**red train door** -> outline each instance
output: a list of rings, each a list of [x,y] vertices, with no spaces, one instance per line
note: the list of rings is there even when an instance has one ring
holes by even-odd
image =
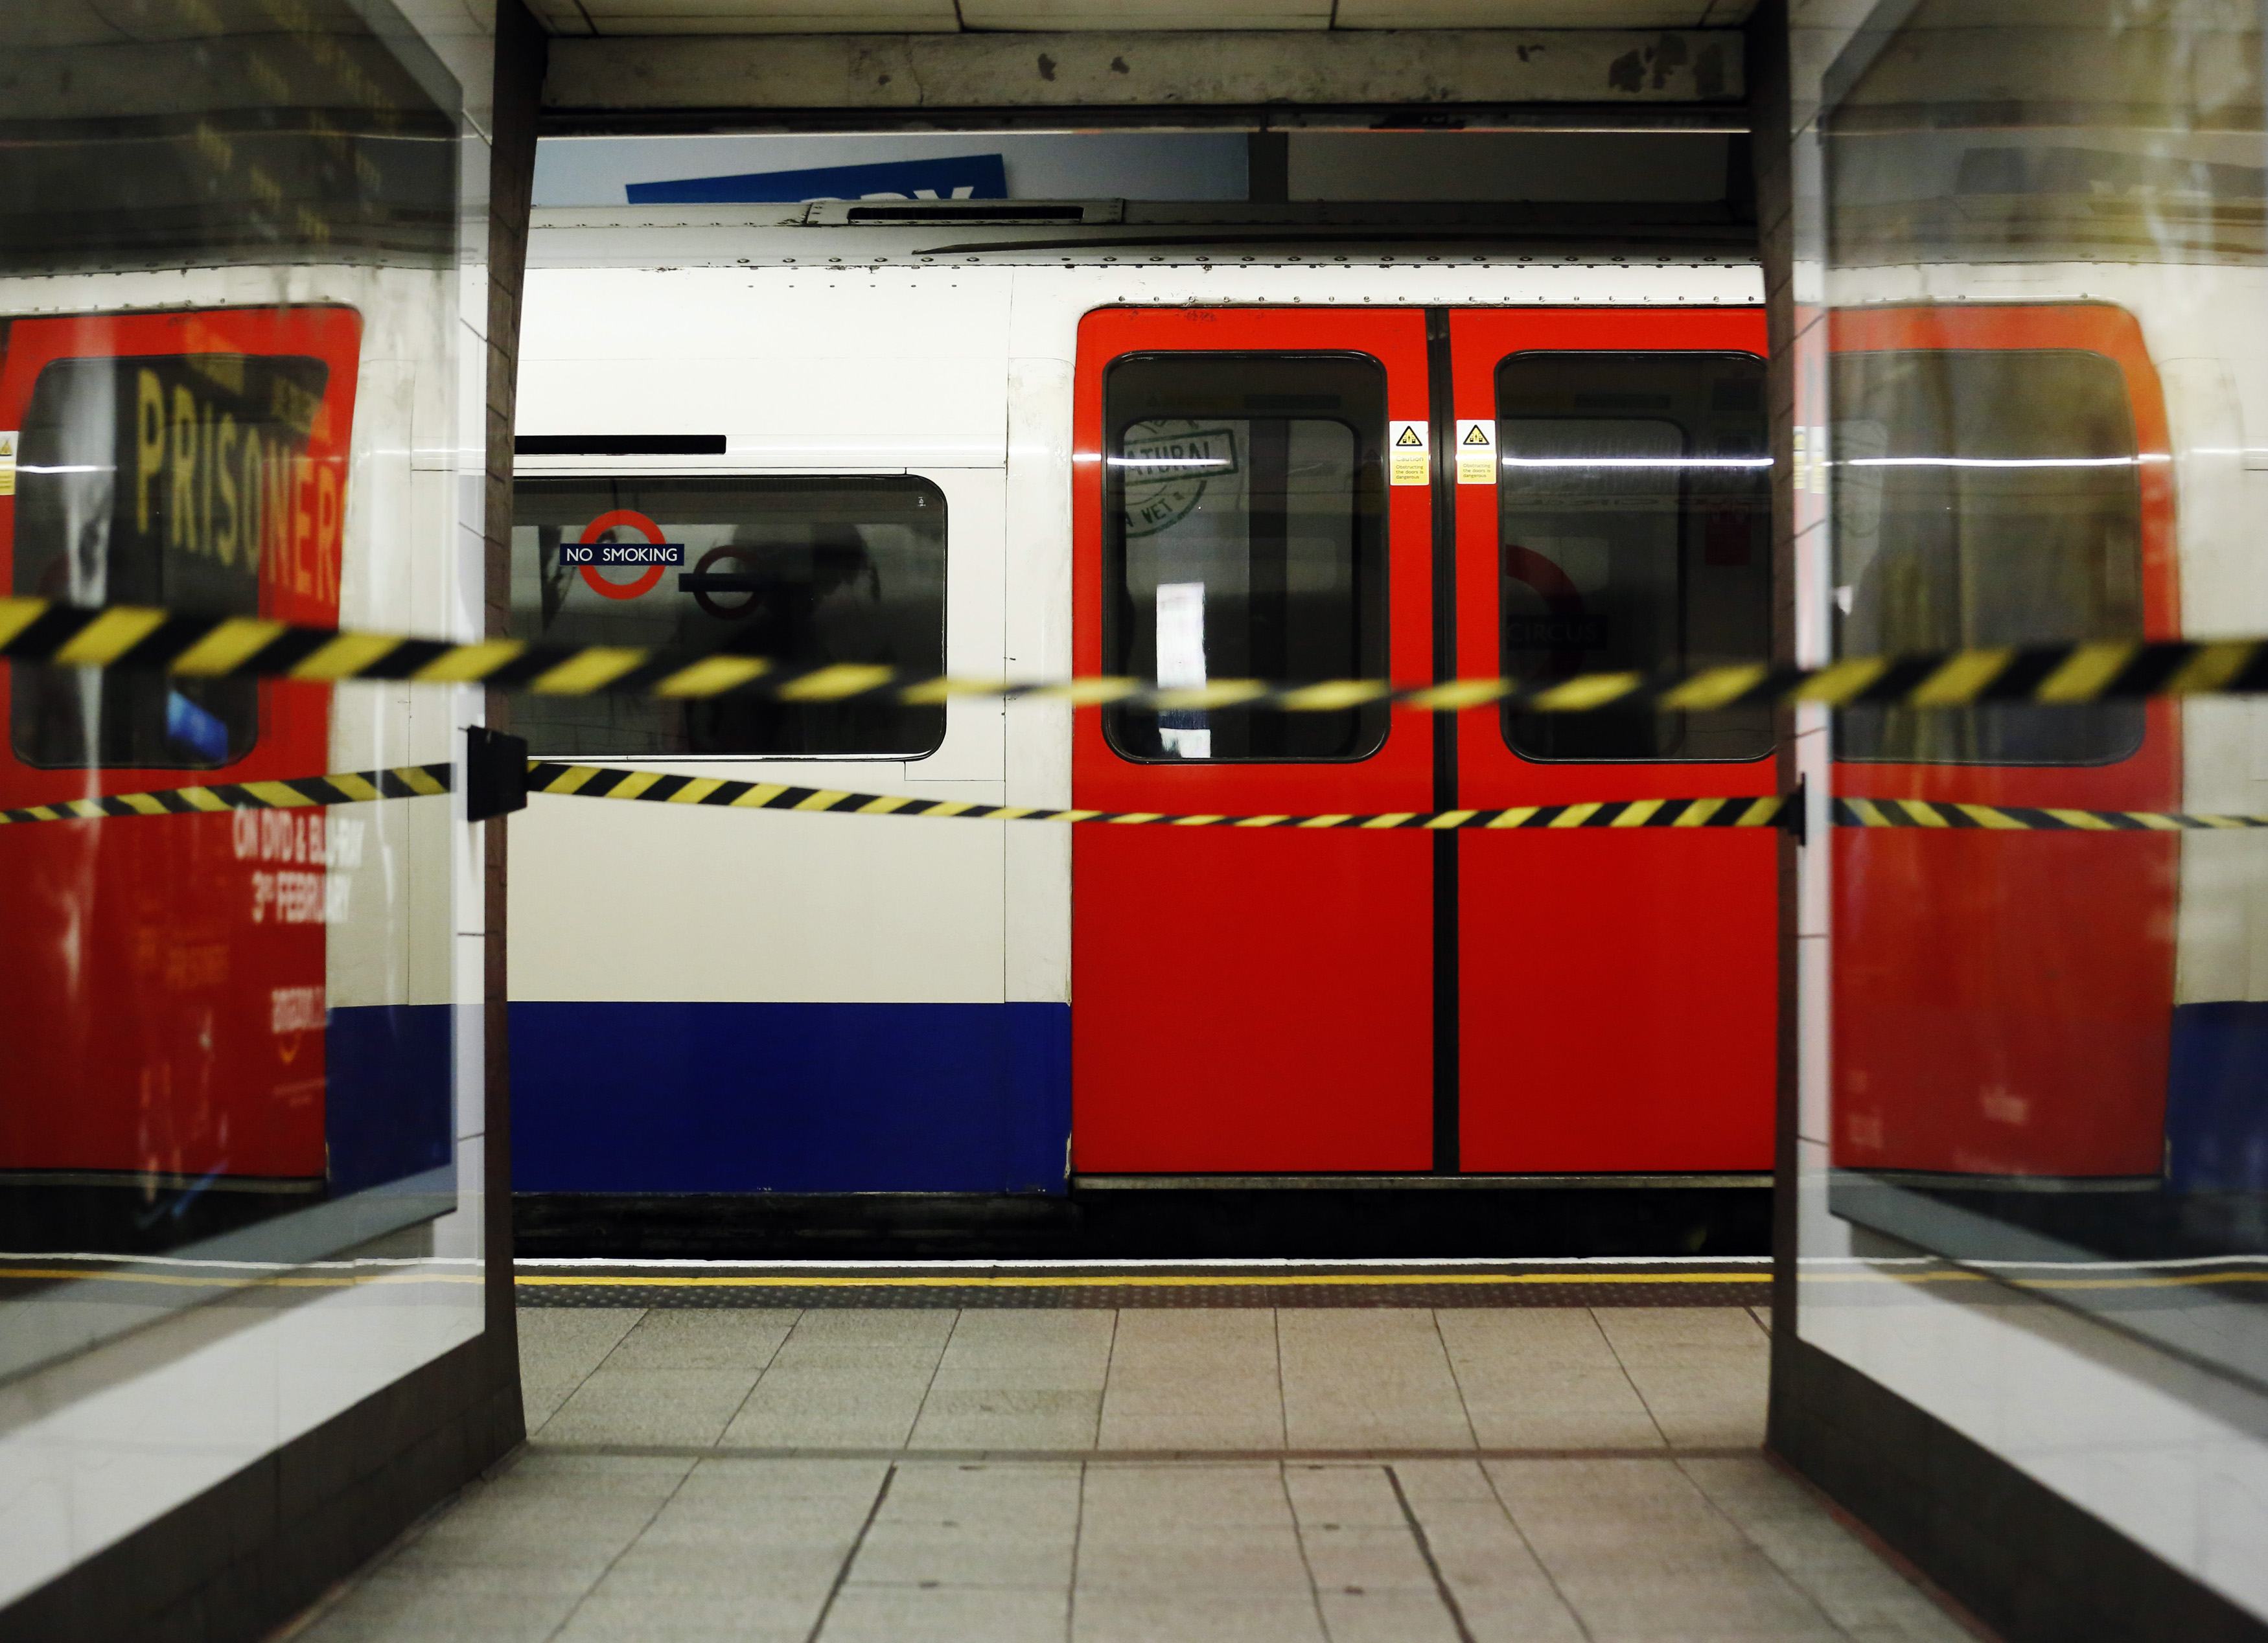
[[[1088,314],[1079,328],[1074,430],[1074,651],[1077,667],[1194,685],[1211,676],[1431,678],[1431,488],[1426,325],[1418,309],[1109,309]],[[1412,1171],[1432,1166],[1432,838],[1405,835],[1087,828],[1074,832],[1073,1162],[1079,1172]],[[1425,810],[1432,807],[1432,729],[1426,718],[1375,706],[1303,716],[1082,709],[1074,727],[1073,803],[1116,810],[1236,813]]]
[[[11,1026],[0,1071],[0,1168],[180,1184],[236,1177],[296,1178],[313,1190],[325,1176],[323,814],[277,811],[40,823],[0,829],[0,984]],[[0,583],[15,594],[335,623],[361,321],[351,309],[321,306],[17,319],[0,327],[0,427],[18,431],[13,493],[0,493]],[[0,807],[190,785],[319,773],[328,769],[328,686],[22,667],[1,670]]]
[[[1845,1168],[2019,1176],[2151,1176],[2161,1173],[2172,1006],[2178,838],[2160,833],[1845,829],[1835,840],[1833,1159]],[[2178,635],[2170,444],[2161,388],[2135,318],[2105,304],[1890,307],[1837,313],[1831,322],[1836,591],[1845,652]],[[2173,809],[2180,791],[2176,704],[2156,701],[2083,709],[2003,708],[1969,712],[1845,712],[1836,723],[1837,785],[1845,796],[2096,809]]]
[[[1455,311],[1451,317],[1456,463],[1455,634],[1459,673],[1543,677],[1595,669],[1674,667],[1769,655],[1771,609],[1768,463],[1762,310],[1594,308]],[[1458,832],[1454,876],[1459,971],[1459,1163],[1466,1172],[1747,1171],[1770,1168],[1776,993],[1775,844],[1768,830]],[[1491,807],[1668,796],[1768,794],[1775,789],[1768,710],[1705,715],[1464,713],[1456,721],[1454,784],[1459,807]]]

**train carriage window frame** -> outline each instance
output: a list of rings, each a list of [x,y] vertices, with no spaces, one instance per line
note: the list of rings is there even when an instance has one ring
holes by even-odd
[[[1549,652],[1560,651],[1559,671],[1660,671],[1751,659],[1770,652],[1774,592],[1770,519],[1771,455],[1764,402],[1767,364],[1761,355],[1738,349],[1532,350],[1510,352],[1498,362],[1492,383],[1497,435],[1498,648],[1502,672],[1518,678],[1550,677]],[[1532,763],[1753,763],[1773,755],[1773,712],[1763,706],[1700,714],[1613,710],[1572,717],[1523,711],[1508,703],[1498,711],[1499,730],[1513,754]],[[1642,614],[1660,624],[1660,597],[1616,600],[1612,579],[1627,546],[1613,537],[1539,536],[1521,521],[1594,511],[1626,520],[1655,511],[1674,516],[1672,575],[1667,580],[1672,642],[1631,655],[1614,625]],[[1542,632],[1559,622],[1596,643],[1515,643],[1514,581],[1549,599],[1534,580],[1513,576],[1513,554],[1523,549],[1577,606],[1586,598],[1572,571],[1587,557],[1605,571],[1592,597],[1607,609],[1548,614]],[[1752,574],[1758,595],[1740,620],[1753,630],[1728,644],[1695,644],[1693,569],[1718,564]],[[1522,476],[1522,448],[1583,478],[1557,483],[1562,503],[1582,505],[1609,461],[1675,463],[1675,487],[1636,498],[1608,490],[1599,505],[1550,507],[1552,482]],[[1565,454],[1549,449],[1555,432],[1587,423],[1616,429],[1631,448]],[[1674,430],[1675,453],[1638,450],[1633,431],[1645,426]],[[1695,751],[1696,735],[1727,743],[1728,751]],[[1719,541],[1720,522],[1730,520],[1741,542]],[[1627,378],[1650,376],[1646,391],[1636,391]],[[1595,469],[1577,468],[1586,455],[1602,459]],[[1752,409],[1751,427],[1727,431]],[[1731,460],[1742,468],[1700,467]]]
[[[1984,347],[1970,345],[1837,350],[1830,357],[1834,577],[1832,618],[1837,655],[2079,640],[2140,640],[2146,633],[2146,527],[2141,472],[2145,456],[2126,375],[2113,357],[2085,347]],[[1964,711],[1846,708],[1837,728],[1835,758],[1840,763],[1999,769],[2106,767],[2134,757],[2146,739],[2146,705],[2131,701],[2084,708],[2008,704]],[[2065,510],[2035,511],[2014,528],[1995,522],[1995,490],[2050,483],[2033,470],[1954,466],[1991,460],[2058,460],[2073,463],[2059,501],[2104,502],[2117,487],[2119,518],[2098,507],[2090,557],[2066,552],[2061,570],[2094,584],[2095,608],[2035,603],[2021,611],[1973,609],[1970,593],[1979,578],[1973,557],[2041,552],[2038,525]],[[1944,521],[1936,538],[1890,558],[1881,540],[1882,514],[1895,486],[1916,491],[1936,471],[1947,473],[1933,506],[1904,510]],[[1939,377],[1924,409],[1951,426],[1922,431],[1943,451],[1908,451],[1915,430],[1853,415],[1858,378],[1875,373],[1876,409],[1912,409],[1923,396],[1900,391],[1897,372]],[[1884,575],[1908,568],[1909,596],[1930,602],[1937,624],[1922,631],[1876,609]],[[2008,382],[1955,383],[1964,371],[2016,377],[2027,369],[2060,371],[2066,379],[2050,390]],[[2030,420],[1978,411],[1994,387],[2007,390]],[[2097,424],[2087,446],[2057,450],[2056,431],[2076,428],[2091,416]],[[1915,468],[1867,469],[1870,461],[1912,460]],[[1862,565],[1854,563],[1861,539],[1875,544]],[[1962,431],[1984,433],[1986,445],[1963,444]],[[1947,462],[1942,471],[1926,466],[1933,453]]]
[[[1112,358],[1103,375],[1102,653],[1104,673],[1188,685],[1211,676],[1254,676],[1289,682],[1348,677],[1387,679],[1390,614],[1386,366],[1362,350],[1136,350]],[[1378,754],[1390,729],[1388,709],[1376,703],[1339,711],[1292,714],[1103,707],[1101,726],[1111,753],[1129,763],[1169,766],[1358,763]],[[1345,587],[1336,635],[1312,622],[1304,636],[1293,633],[1292,472],[1296,431],[1306,423],[1345,431],[1344,553],[1331,579]],[[1241,564],[1199,542],[1191,567],[1200,572],[1241,571],[1241,596],[1207,598],[1214,579],[1166,581],[1152,561],[1150,600],[1137,596],[1135,540],[1154,537],[1206,511],[1202,484],[1180,484],[1139,448],[1145,437],[1153,446],[1183,440],[1193,455],[1173,459],[1223,466],[1241,481],[1225,516],[1243,523]],[[1273,528],[1256,533],[1249,497],[1263,428],[1279,473]],[[1274,570],[1281,593],[1266,637],[1254,612],[1256,570]],[[1145,532],[1131,529],[1130,490],[1146,492],[1163,523]],[[1290,662],[1292,647],[1304,637],[1312,649],[1342,652],[1327,665],[1303,668]],[[1222,637],[1240,661],[1216,668],[1211,652]],[[1254,550],[1269,539],[1282,551],[1271,568]],[[1241,622],[1209,620],[1206,605],[1235,609]],[[1160,641],[1172,652],[1160,670]]]
[[[590,474],[523,475],[515,483],[511,631],[518,637],[574,644],[634,644],[705,648],[734,645],[792,667],[880,662],[923,677],[946,672],[952,521],[946,490],[920,474]],[[909,705],[870,698],[797,704],[730,696],[679,703],[637,697],[531,698],[514,720],[535,756],[798,761],[920,761],[943,747],[949,717],[944,704]],[[608,512],[643,513],[686,548],[682,565],[660,568],[652,591],[630,600],[582,590],[577,570],[557,564],[557,547]],[[860,605],[903,607],[864,632],[845,617]],[[806,576],[765,573],[796,568],[776,556],[802,551]]]

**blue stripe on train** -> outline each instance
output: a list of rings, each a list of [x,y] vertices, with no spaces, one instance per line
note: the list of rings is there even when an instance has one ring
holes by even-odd
[[[1070,1122],[1070,1012],[1067,1004],[630,1003],[514,1002],[510,1007],[514,1190],[524,1192],[779,1192],[916,1191],[1058,1193],[1064,1191]]]
[[[2268,1191],[2268,1001],[2221,1001],[2176,1006],[2174,1013],[2167,1111],[2167,1172],[2169,1185],[2177,1192]]]
[[[327,1013],[325,1124],[330,1190],[334,1197],[415,1175],[448,1164],[453,1153],[452,1006],[437,1004],[337,1007]]]

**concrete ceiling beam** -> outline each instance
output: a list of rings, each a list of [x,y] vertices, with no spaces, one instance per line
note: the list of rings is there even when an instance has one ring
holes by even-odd
[[[545,93],[546,116],[647,114],[815,110],[903,117],[934,111],[1163,111],[1300,106],[1403,108],[1551,104],[1611,106],[1738,105],[1746,95],[1739,30],[1387,30],[1360,33],[1099,33],[784,36],[781,34],[554,38]]]

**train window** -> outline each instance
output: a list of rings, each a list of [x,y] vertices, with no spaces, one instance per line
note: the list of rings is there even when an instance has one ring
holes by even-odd
[[[1849,654],[2141,637],[2141,492],[2136,430],[2122,372],[2113,359],[2081,350],[1918,350],[1845,353],[1831,359],[1835,597],[1839,652]],[[1848,710],[1839,717],[1837,755],[1844,760],[2002,765],[2086,764],[2121,760],[2140,746],[2144,704],[2127,702],[2088,709],[2006,706],[1974,711]]]
[[[1105,669],[1179,687],[1233,676],[1297,681],[1385,675],[1387,657],[1384,475],[1385,372],[1367,356],[1176,353],[1129,356],[1114,363],[1105,379]],[[1144,761],[1322,761],[1366,758],[1384,742],[1388,710],[1378,707],[1298,714],[1105,709],[1104,734],[1121,755]]]
[[[513,549],[512,633],[561,643],[713,648],[722,644],[798,668],[839,663],[885,664],[921,675],[943,672],[947,507],[943,493],[930,481],[909,477],[584,477],[518,481]],[[920,757],[936,750],[945,737],[946,708],[869,699],[795,704],[730,696],[678,703],[630,696],[533,697],[515,707],[514,727],[539,755],[703,755]],[[562,543],[637,541],[651,534],[683,546],[681,567],[589,571],[560,564]]]
[[[1666,670],[1767,656],[1771,641],[1770,460],[1764,402],[1764,361],[1752,354],[1678,353],[1521,353],[1503,360],[1497,373],[1501,656],[1507,674],[1543,681],[1593,670]],[[1576,716],[1506,711],[1501,723],[1511,748],[1532,761],[1750,760],[1769,753],[1773,737],[1771,710],[1752,707],[1697,715],[1608,710]]]
[[[312,474],[304,456],[321,409],[329,367],[308,357],[202,353],[151,357],[66,358],[47,365],[34,382],[20,429],[11,582],[13,593],[92,604],[132,603],[195,613],[257,613],[263,583],[309,592],[320,581],[335,596],[335,569],[307,549],[335,538],[341,504],[328,465]],[[24,667],[14,671],[10,735],[17,758],[37,767],[220,768],[243,759],[259,735],[258,682]]]

